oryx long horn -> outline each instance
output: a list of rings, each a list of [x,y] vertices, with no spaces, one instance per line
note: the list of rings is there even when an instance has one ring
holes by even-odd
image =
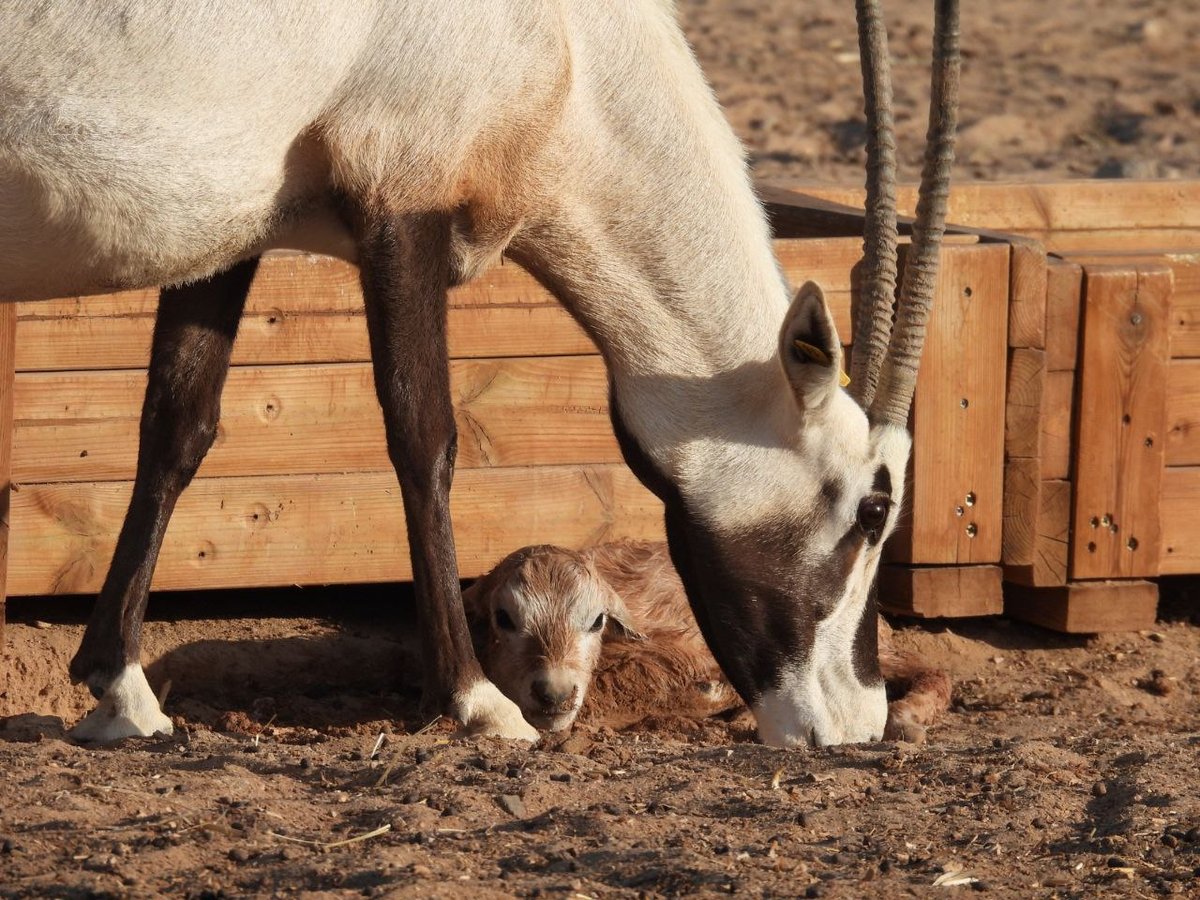
[[[906,427],[914,392],[928,314],[932,304],[940,246],[944,230],[951,169],[954,154],[960,66],[958,0],[935,0],[935,14],[930,112],[925,155],[911,246],[908,252],[900,297],[896,309],[896,320],[876,394],[870,405],[869,418],[873,424],[888,423]]]
[[[855,0],[867,127],[867,168],[862,286],[853,342],[850,393],[863,409],[869,409],[874,399],[891,332],[897,275],[896,156],[892,101],[892,90],[886,31],[878,0]]]

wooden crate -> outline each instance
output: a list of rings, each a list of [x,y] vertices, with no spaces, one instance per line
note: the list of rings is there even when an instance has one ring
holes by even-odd
[[[233,355],[217,441],[174,513],[153,582],[157,590],[399,580],[411,577],[399,490],[386,455],[380,411],[374,397],[357,271],[337,260],[300,254],[268,254],[259,268]],[[452,294],[449,318],[452,383],[461,448],[452,499],[461,573],[476,576],[517,546],[544,541],[579,546],[621,537],[661,538],[661,507],[623,465],[608,419],[606,375],[597,350],[570,316],[527,274],[507,262]],[[0,479],[11,465],[11,531],[5,572],[12,595],[96,592],[102,582],[132,486],[140,408],[157,292],[136,292],[5,306],[0,324],[0,375],[11,414],[0,406]],[[974,614],[998,610],[1002,509],[1005,324],[1007,320],[1010,248],[1005,243],[961,235],[949,237],[914,414],[917,437],[910,502],[911,522],[892,553],[893,563],[919,574],[895,605],[928,609],[920,586],[947,583],[919,575],[920,567],[971,565],[978,590],[936,607],[940,614]],[[825,227],[834,237],[780,237],[775,250],[792,284],[812,278],[824,287],[842,338],[850,337],[862,240]]]

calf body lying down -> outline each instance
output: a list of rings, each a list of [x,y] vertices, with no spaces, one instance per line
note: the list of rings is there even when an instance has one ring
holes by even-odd
[[[484,672],[520,709],[529,723],[542,730],[557,731],[568,727],[580,716],[633,721],[653,711],[700,718],[742,706],[739,698],[723,676],[700,633],[664,543],[615,542],[579,552],[552,546],[527,547],[512,553],[463,593]],[[892,648],[890,627],[880,619],[880,667],[890,689],[901,695],[889,704],[887,738],[922,741],[925,729],[949,707],[949,677]]]

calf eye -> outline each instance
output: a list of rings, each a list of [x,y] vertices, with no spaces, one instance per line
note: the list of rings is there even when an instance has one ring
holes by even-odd
[[[595,633],[601,631],[605,624],[606,620],[606,613],[600,613],[595,620],[589,629],[591,633]]]
[[[885,525],[890,508],[890,498],[881,494],[875,494],[865,498],[860,502],[857,513],[857,525],[861,532],[873,542],[878,540]]]
[[[495,613],[495,622],[497,627],[502,630],[509,631],[515,631],[516,627],[514,622],[509,614],[503,609],[497,609]]]

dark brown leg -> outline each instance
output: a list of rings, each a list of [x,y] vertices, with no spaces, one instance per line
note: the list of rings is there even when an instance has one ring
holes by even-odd
[[[140,637],[150,583],[164,535],[178,497],[191,480],[215,438],[220,409],[220,398],[236,333],[258,259],[252,259],[205,280],[182,287],[162,289],[153,339],[148,383],[141,419],[138,464],[132,497],[104,585],[69,671],[73,682],[85,681],[102,703],[73,733],[84,740],[104,740],[171,729],[148,688],[140,666]]]
[[[382,215],[367,212],[360,220],[361,272],[378,398],[382,406],[389,454],[398,476],[405,510],[426,671],[425,700],[430,709],[453,716],[473,731],[534,740],[538,734],[523,719],[517,707],[485,678],[476,659],[462,605],[449,503],[457,440],[449,382],[446,311],[450,271],[451,220],[447,214]]]

